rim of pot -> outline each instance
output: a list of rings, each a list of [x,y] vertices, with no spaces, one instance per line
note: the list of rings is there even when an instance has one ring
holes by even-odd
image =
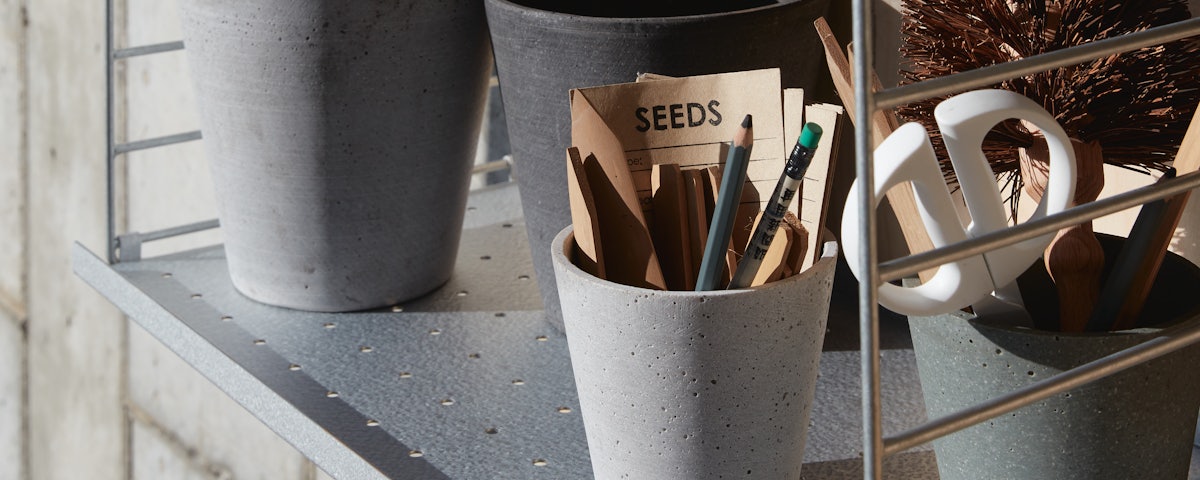
[[[563,264],[566,274],[577,277],[600,288],[615,291],[620,291],[626,294],[663,296],[699,300],[706,298],[749,294],[756,291],[785,288],[796,282],[810,281],[817,274],[818,266],[828,262],[836,262],[840,252],[840,244],[835,240],[828,240],[820,245],[822,252],[820,259],[807,269],[784,279],[758,286],[732,290],[725,289],[706,291],[668,290],[659,290],[627,285],[596,277],[578,267],[565,253],[565,248],[569,244],[573,245],[575,241],[573,226],[568,225],[557,234],[551,245],[552,264]],[[832,249],[824,248],[832,242]],[[834,238],[828,232],[826,238]]]
[[[610,24],[615,23],[621,24],[660,23],[683,23],[699,21],[724,16],[754,13],[760,11],[773,9],[795,3],[812,2],[817,0],[777,0],[777,3],[755,7],[710,13],[673,16],[621,17],[605,17],[574,14],[532,7],[512,0],[486,0],[487,2],[507,10],[530,16],[555,17],[583,23],[589,22]]]
[[[1064,332],[1039,329],[1024,325],[1015,325],[1005,322],[979,318],[969,313],[961,311],[950,312],[949,315],[955,317],[955,321],[961,321],[980,326],[980,327],[1038,337],[1089,338],[1096,338],[1126,335],[1137,335],[1156,334],[1165,330],[1178,327],[1193,320],[1200,315],[1200,304],[1184,315],[1149,326],[1139,326],[1131,329],[1107,331]]]

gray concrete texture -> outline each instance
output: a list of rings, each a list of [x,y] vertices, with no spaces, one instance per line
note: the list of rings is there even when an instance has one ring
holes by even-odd
[[[0,114],[5,120],[0,136],[0,227],[4,237],[0,255],[0,418],[0,479],[246,478],[316,479],[320,474],[290,447],[154,341],[129,342],[127,324],[114,308],[71,275],[66,253],[71,241],[81,241],[97,252],[104,252],[104,131],[103,2],[31,1],[0,0]],[[118,166],[118,217],[122,228],[153,229],[214,217],[211,187],[197,144],[131,155]],[[127,61],[118,68],[119,77],[130,81],[118,83],[118,139],[137,139],[195,128],[190,90],[179,53]],[[174,2],[118,1],[117,43],[119,47],[179,39]],[[130,375],[127,359],[170,355],[173,362],[155,359]],[[196,415],[181,398],[203,405],[213,414]]]
[[[570,145],[569,89],[632,82],[638,73],[648,72],[671,76],[686,76],[765,68],[781,68],[782,86],[812,89],[824,75],[812,60],[821,58],[819,39],[807,25],[827,11],[828,0],[790,0],[760,8],[724,8],[723,13],[661,18],[599,18],[571,15],[560,12],[603,6],[606,2],[576,2],[551,11],[528,6],[547,4],[528,1],[488,0],[486,4],[515,166],[537,279],[551,321],[561,328],[562,324],[550,255],[552,238],[570,222],[564,153]],[[726,48],[733,37],[746,48]]]
[[[198,97],[231,274],[239,292],[267,304],[315,311],[350,311],[391,305],[420,296],[443,284],[452,272],[492,63],[482,3],[470,0],[451,3],[303,1],[213,2],[181,1],[184,37]]]
[[[646,478],[798,478],[803,464],[807,429],[815,391],[838,254],[836,242],[825,243],[821,260],[804,272],[759,288],[702,292],[659,291],[621,285],[589,275],[568,260],[576,249],[569,227],[556,236],[551,253],[594,474],[597,479]]]
[[[1200,355],[1200,349],[1192,347],[1021,409],[934,441],[942,480],[978,479],[979,472],[989,472],[997,478],[1116,479],[1142,478],[1187,479],[1193,454],[1192,441],[1200,399],[1200,387],[1191,367]],[[929,415],[936,418],[1027,385],[1156,336],[1158,331],[1127,332],[1111,335],[1061,335],[967,321],[962,315],[914,318],[910,321],[920,378]]]
[[[105,212],[103,148],[105,135],[104,112],[103,3],[81,3],[65,0],[25,2],[28,18],[25,34],[27,67],[23,77],[29,98],[24,125],[28,146],[26,161],[27,251],[26,257],[27,359],[27,474],[32,478],[89,478],[102,480],[126,478],[125,446],[126,424],[122,411],[124,319],[112,306],[73,277],[64,249],[76,240],[102,251],[105,244]]]
[[[0,443],[0,478],[29,479],[224,478],[255,478],[262,471],[240,466],[240,458],[250,456],[266,465],[288,465],[272,478],[304,480],[328,477],[305,463],[288,444],[264,432],[262,425],[233,413],[239,408],[205,380],[150,339],[136,340],[117,311],[68,272],[69,242],[78,240],[100,253],[104,246],[103,143],[103,3],[62,0],[0,0],[0,137],[0,348]],[[118,165],[118,215],[120,230],[151,230],[215,217],[215,201],[200,143],[131,155]],[[192,129],[198,125],[189,75],[181,52],[126,61],[118,71],[119,139],[134,139]],[[116,0],[118,47],[179,40],[176,1]],[[885,82],[894,77],[896,36],[878,35],[877,66]],[[221,241],[218,231],[150,245],[151,254]],[[843,40],[849,40],[849,2],[833,2],[830,20]],[[881,27],[897,25],[899,0],[875,2]],[[188,398],[222,404],[188,422],[200,406],[174,411],[175,399]],[[1200,258],[1199,235],[1178,237],[1173,247],[1192,259]],[[820,472],[857,468],[852,462],[831,462],[805,468],[805,477],[825,478]],[[848,379],[856,373],[856,352],[848,352],[844,368],[824,373]],[[1188,207],[1182,224],[1194,231],[1200,220],[1196,204]],[[157,359],[158,365],[131,371],[130,358]],[[858,428],[854,418],[814,429]],[[1191,0],[1192,13],[1200,13],[1200,0]],[[210,446],[218,441],[228,447],[218,452]]]
[[[1200,359],[1200,345],[1190,346],[934,441],[942,480],[977,479],[979,472],[988,472],[996,478],[1045,478],[1090,480],[1139,478],[1188,479],[1200,394],[1200,377],[1193,367]],[[1165,259],[1140,318],[1139,328],[1114,332],[1065,333],[1033,329],[997,318],[977,317],[960,312],[938,316],[910,318],[911,336],[928,415],[934,419],[1026,386],[1172,331],[1177,332],[1200,324],[1200,305],[1193,294],[1200,286],[1200,268],[1173,253]],[[1053,292],[1048,275],[1038,262],[1032,272],[1023,276],[1023,296],[1036,322],[1045,317],[1057,317],[1057,306],[1044,313],[1034,306],[1052,303],[1037,292]],[[1099,239],[1108,259],[1116,258],[1122,241],[1104,234]]]

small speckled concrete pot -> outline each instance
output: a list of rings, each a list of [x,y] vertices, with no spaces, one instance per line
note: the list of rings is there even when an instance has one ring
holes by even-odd
[[[649,72],[675,77],[780,67],[782,85],[814,91],[821,79],[827,77],[823,51],[811,22],[826,12],[830,0],[746,0],[738,2],[694,0],[579,0],[575,1],[531,0],[485,0],[514,160],[514,175],[518,183],[534,267],[548,318],[558,328],[563,327],[551,259],[552,239],[570,220],[564,152],[570,145],[569,89],[632,82],[638,73]],[[669,12],[689,15],[664,17]]]
[[[1187,479],[1200,399],[1200,377],[1195,366],[1200,362],[1200,346],[1193,345],[1150,362],[934,441],[941,480],[1012,479],[1076,479],[1080,480]],[[1142,317],[1166,320],[1155,327],[1107,333],[1067,334],[1002,325],[961,312],[935,317],[910,317],[910,328],[928,415],[935,419],[1158,336],[1166,329],[1194,327],[1200,320],[1200,310],[1195,293],[1200,290],[1200,269],[1172,253],[1164,263]]]
[[[826,242],[821,259],[801,274],[757,288],[703,292],[646,290],[605,281],[581,271],[563,253],[574,251],[574,238],[570,226],[555,237],[553,256],[573,368],[595,479],[799,478],[824,335],[838,250],[836,242]]]
[[[276,0],[183,0],[180,8],[187,53],[198,97],[205,148],[210,162],[231,277],[239,292],[259,302],[305,310],[348,311],[394,304],[426,293],[449,280],[457,251],[469,180],[492,61],[482,0],[406,1]]]

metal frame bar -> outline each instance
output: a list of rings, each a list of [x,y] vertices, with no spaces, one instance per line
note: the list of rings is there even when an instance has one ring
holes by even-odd
[[[193,131],[152,138],[126,143],[118,144],[113,147],[113,155],[118,155],[130,152],[154,148],[198,140],[202,138],[201,131]]]
[[[1161,336],[1085,364],[947,416],[936,419],[897,435],[884,439],[884,456],[900,452],[1010,412],[1033,403],[1065,392],[1167,354],[1200,341],[1200,325],[1188,329]]]
[[[173,237],[217,228],[220,226],[218,219],[209,219],[211,220],[202,221],[184,225],[157,230],[139,234],[143,242],[154,241]]]
[[[178,236],[219,227],[219,222],[215,219],[144,233],[132,232],[118,235],[116,225],[116,157],[131,152],[188,142],[202,139],[202,132],[198,130],[118,144],[115,139],[115,63],[119,60],[140,56],[183,50],[185,46],[183,40],[118,49],[114,48],[114,0],[106,0],[106,40],[105,44],[106,66],[106,183],[107,237],[106,260],[110,264],[140,259],[140,247],[142,243]],[[511,168],[511,158],[506,158],[475,166],[471,172],[472,176]],[[134,249],[131,255],[117,255],[123,239]]]
[[[184,49],[184,41],[175,41],[120,49],[113,51],[112,56],[113,59],[121,59],[139,56],[175,51]]]
[[[990,86],[1008,80],[1065,66],[1078,64],[1107,56],[1158,45],[1200,34],[1200,17],[1190,19],[1122,36],[1105,39],[1066,49],[1049,52],[1009,62],[927,80],[882,91],[876,94],[877,108],[892,108],[925,99]]]
[[[116,218],[116,160],[118,156],[131,152],[187,142],[202,139],[200,130],[117,144],[115,137],[115,65],[118,60],[185,49],[183,40],[118,49],[115,48],[115,17],[114,0],[106,0],[105,11],[106,137],[106,259],[109,265],[119,263],[121,259],[117,252],[122,240],[117,233]],[[134,232],[125,236],[136,235],[139,251],[133,256],[140,257],[140,243],[218,227],[215,219],[141,234]]]
[[[900,279],[924,270],[1047,234],[1074,225],[1153,201],[1181,194],[1200,187],[1200,171],[1189,174],[1115,195],[1035,220],[1022,223],[1001,231],[993,232],[943,247],[882,263],[879,268],[881,281],[886,282]]]
[[[109,264],[118,263],[126,261],[135,261],[141,259],[140,251],[141,245],[145,243],[213,229],[221,227],[218,218],[142,233],[136,231],[114,236],[114,246],[112,254],[115,258],[109,261]],[[504,170],[511,167],[511,162],[507,159],[502,159],[475,166],[470,173],[475,175]],[[178,141],[160,142],[142,148],[149,148],[181,142]],[[195,139],[199,139],[199,132],[191,132],[191,134],[180,134],[173,137],[195,134]],[[129,255],[125,254],[124,249],[131,247],[135,250]],[[116,251],[121,251],[122,255],[116,255]],[[123,153],[118,147],[118,154]],[[160,137],[165,140],[171,137]],[[152,139],[144,142],[156,141]],[[136,149],[124,150],[131,151]]]
[[[1200,174],[1195,173],[1138,189],[994,233],[878,265],[871,136],[871,121],[856,125],[856,174],[861,184],[859,191],[859,229],[866,238],[861,241],[859,307],[863,401],[863,479],[882,480],[882,457],[908,449],[1104,377],[1200,341],[1200,327],[1154,339],[982,403],[926,423],[895,436],[883,438],[880,397],[877,286],[883,281],[890,281],[941,264],[979,254],[1144,203],[1186,192],[1200,185]],[[855,59],[854,75],[857,118],[869,118],[879,109],[890,108],[919,100],[993,85],[1006,80],[1200,34],[1200,17],[1080,46],[872,93],[868,73],[873,66],[873,49],[865,47]],[[855,45],[872,45],[873,21],[870,0],[854,0],[852,6]]]
[[[109,260],[109,264],[119,263],[125,261],[135,261],[140,259],[140,247],[143,243],[165,239],[221,227],[217,218],[203,221],[162,229],[144,233],[134,232],[118,235],[113,230],[113,247],[110,253],[113,257]],[[110,155],[110,159],[123,153],[201,139],[200,131],[191,132],[124,144],[116,145],[114,154]],[[471,171],[472,175],[484,174],[511,168],[511,161],[508,157],[475,166]],[[137,251],[132,255],[117,255],[116,252],[132,244]]]
[[[857,123],[855,137],[857,178],[861,183],[858,191],[860,206],[859,228],[864,238],[859,244],[860,271],[859,296],[861,371],[863,430],[863,479],[881,479],[883,454],[879,327],[877,300],[879,282],[877,232],[872,155],[872,122],[863,120]],[[866,87],[873,84],[869,73],[873,71],[874,55],[872,1],[866,0],[855,0],[852,5],[853,41],[855,45],[866,45],[854,57],[853,80],[855,87],[856,119],[871,119],[877,107],[873,90]]]
[[[114,11],[113,0],[106,0],[106,17],[105,60],[106,82],[106,209],[107,213],[106,224],[106,259],[110,265],[115,263],[117,243],[116,237],[115,200],[115,149],[114,116],[114,58],[113,54],[114,28]]]
[[[142,247],[144,243],[201,231],[218,228],[220,224],[216,218],[204,221],[153,231],[147,233],[131,232],[116,236],[116,242],[119,253],[117,263],[137,261],[142,260]]]

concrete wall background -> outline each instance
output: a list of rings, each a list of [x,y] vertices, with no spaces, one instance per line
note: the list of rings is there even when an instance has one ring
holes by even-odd
[[[4,237],[0,255],[0,446],[0,479],[313,479],[328,478],[294,449],[141,329],[133,326],[105,300],[72,275],[67,255],[72,241],[79,241],[95,252],[105,252],[104,137],[104,2],[0,0],[0,150],[0,231]],[[200,142],[129,154],[118,163],[118,228],[146,231],[215,217],[213,198]],[[117,125],[118,142],[197,129],[195,109],[182,52],[132,59],[118,64]],[[130,46],[179,39],[175,1],[117,0],[117,46]],[[215,231],[151,247],[146,254],[221,241]]]
[[[78,240],[96,252],[105,251],[103,2],[63,0],[0,0],[0,183],[0,447],[0,479],[320,479],[325,475],[211,384],[72,275],[68,259],[70,243]],[[118,222],[121,230],[150,230],[214,217],[211,187],[199,142],[128,155],[118,165]],[[195,109],[182,52],[130,60],[120,64],[117,103],[119,140],[138,139],[196,129]],[[117,44],[124,47],[179,39],[174,0],[118,0]],[[898,39],[881,33],[898,25],[897,0],[877,1],[880,23],[878,69],[887,82],[897,59],[893,54]],[[1200,200],[1192,200],[1174,247],[1196,262],[1200,257],[1200,246],[1193,231],[1200,228]],[[220,241],[219,233],[213,232],[151,246],[147,254]],[[1102,220],[1099,230],[1128,229],[1129,217]],[[1137,180],[1109,181],[1109,191],[1121,191]],[[841,25],[848,17],[845,2],[839,2]],[[1200,11],[1200,0],[1191,1],[1193,12]]]

